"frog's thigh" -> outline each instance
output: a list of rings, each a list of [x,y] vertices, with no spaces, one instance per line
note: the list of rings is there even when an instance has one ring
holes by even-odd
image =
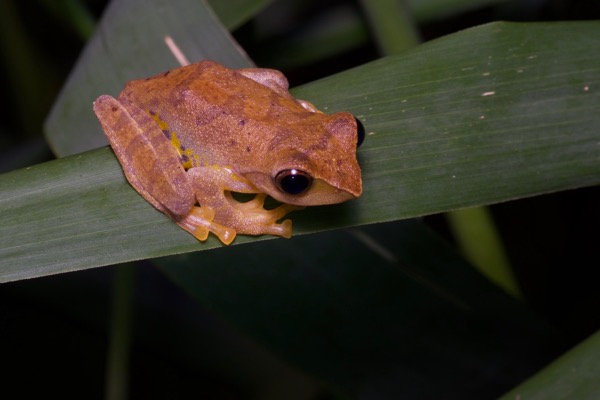
[[[278,94],[284,97],[292,98],[308,111],[313,112],[320,112],[313,104],[307,101],[294,98],[289,92],[289,84],[287,78],[279,71],[271,69],[255,68],[248,68],[244,69],[238,69],[237,71],[246,77],[253,80],[258,83],[269,88]]]
[[[279,94],[286,97],[291,97],[288,91],[289,85],[287,78],[279,71],[271,69],[259,68],[245,68],[236,70],[246,77],[253,80],[258,83],[269,88]]]
[[[118,101],[110,96],[105,95],[98,98],[94,103],[94,110],[113,149],[122,166],[126,176],[131,185],[149,202],[158,209],[175,217],[181,217],[187,214],[195,202],[193,191],[177,152],[155,122],[140,108],[125,100]]]

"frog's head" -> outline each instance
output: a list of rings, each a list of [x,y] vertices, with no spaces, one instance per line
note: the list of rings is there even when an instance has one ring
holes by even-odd
[[[356,151],[364,137],[364,129],[361,123],[349,112],[339,112],[331,115],[315,113],[304,121],[295,121],[294,131],[298,134],[289,136],[289,132],[281,135],[286,140],[279,140],[275,137],[265,155],[272,158],[270,174],[255,175],[251,179],[260,189],[282,203],[304,206],[332,204],[339,203],[359,197],[362,192],[361,171],[356,158]]]

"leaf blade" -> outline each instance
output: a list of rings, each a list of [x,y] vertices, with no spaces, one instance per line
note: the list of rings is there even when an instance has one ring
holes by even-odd
[[[593,399],[597,397],[598,391],[598,383],[597,378],[600,371],[597,360],[600,353],[600,332],[596,332],[588,338],[547,366],[542,370],[500,398],[506,400],[518,398],[539,399],[557,400],[562,399]]]
[[[372,132],[358,152],[363,170],[364,194],[360,199],[340,205],[307,209],[293,216],[296,234],[388,221],[596,184],[600,183],[599,142],[600,120],[596,112],[600,103],[600,56],[584,50],[600,43],[600,25],[596,23],[524,24],[497,23],[468,30],[418,48],[401,56],[383,59],[293,90],[299,97],[309,99],[327,112],[345,108],[364,120],[367,130]],[[214,247],[219,244],[212,238],[205,244],[200,244],[151,207],[127,185],[112,153],[105,148],[92,152],[0,176],[0,219],[21,218],[18,224],[3,224],[0,228],[0,280],[12,280]],[[512,57],[515,48],[522,50],[516,64],[511,57],[494,64],[472,52],[473,46]],[[518,70],[526,65],[545,75],[530,75],[524,81]],[[44,186],[46,180],[69,188],[62,191]],[[518,102],[510,102],[505,90],[510,87],[516,93]],[[80,233],[65,238],[58,227]],[[239,237],[236,244],[264,238]],[[488,84],[486,72],[496,79],[493,87]],[[19,236],[24,226],[32,230],[31,234]],[[528,58],[534,50],[545,59]],[[82,179],[87,174],[98,176],[98,180]],[[498,95],[481,95],[496,90]],[[38,210],[33,219],[30,209]],[[60,243],[53,238],[57,235],[62,237]],[[43,257],[48,251],[54,258]],[[60,216],[61,226],[54,223]]]

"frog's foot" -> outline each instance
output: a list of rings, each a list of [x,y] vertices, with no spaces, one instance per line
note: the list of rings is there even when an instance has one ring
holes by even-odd
[[[265,193],[258,193],[252,200],[241,203],[230,197],[230,202],[239,216],[239,222],[236,224],[240,233],[256,235],[263,234],[268,234],[290,238],[292,234],[292,221],[288,219],[280,223],[278,221],[290,212],[304,208],[304,207],[287,204],[283,204],[273,209],[264,209],[264,202],[267,196]]]
[[[214,210],[208,206],[194,206],[189,213],[183,218],[177,221],[177,224],[201,241],[206,241],[210,231],[217,236],[224,244],[229,245],[235,238],[236,234],[236,230],[213,222],[215,214]]]

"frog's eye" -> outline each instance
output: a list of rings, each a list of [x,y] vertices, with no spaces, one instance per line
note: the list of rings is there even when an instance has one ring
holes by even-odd
[[[304,193],[310,188],[313,179],[310,175],[303,171],[295,169],[286,169],[286,170],[279,171],[275,177],[275,182],[278,188],[284,192],[291,195],[298,195]]]
[[[362,123],[359,119],[355,117],[355,118],[357,125],[357,131],[358,135],[357,142],[357,148],[363,143],[365,136],[365,129]]]

